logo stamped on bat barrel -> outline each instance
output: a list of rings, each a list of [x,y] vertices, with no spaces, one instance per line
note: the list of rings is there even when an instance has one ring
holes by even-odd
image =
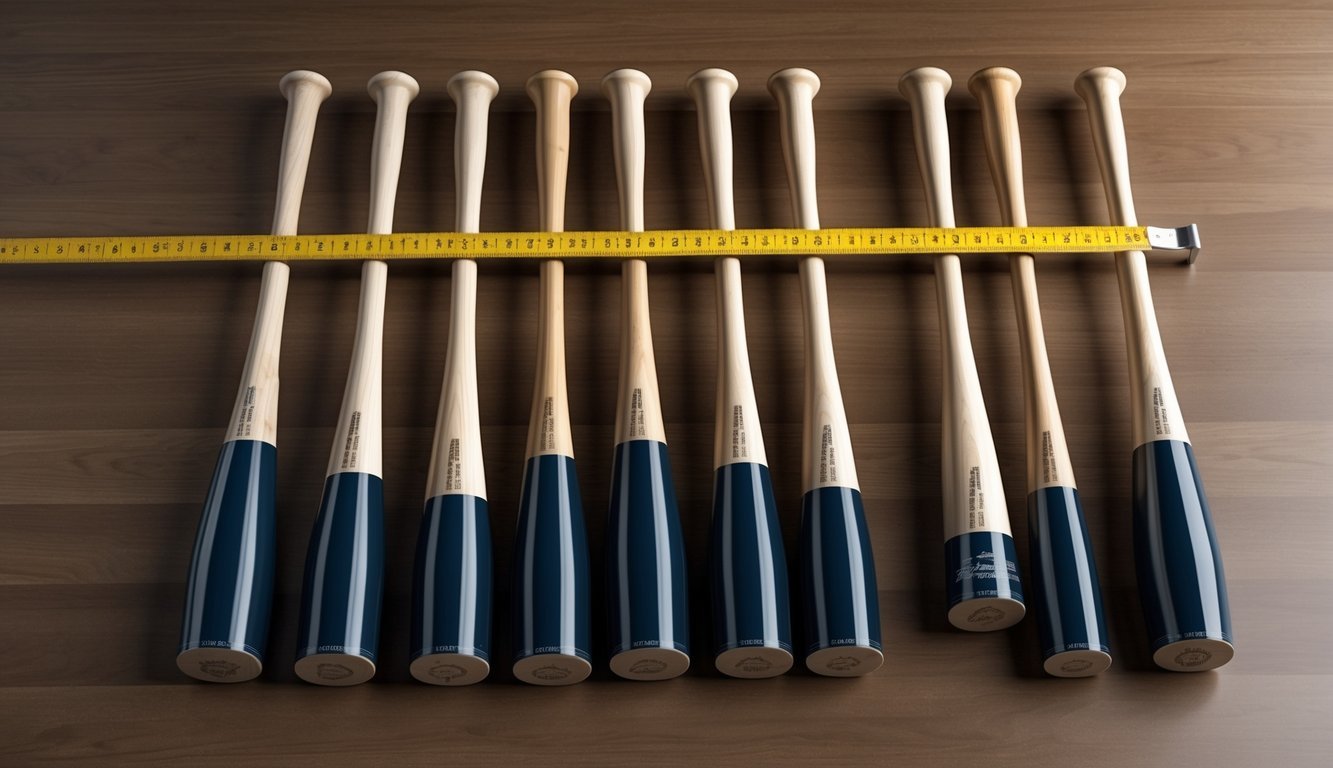
[[[754,656],[744,658],[735,663],[735,668],[740,671],[747,673],[760,673],[769,671],[773,666],[771,662],[760,657]]]
[[[1208,662],[1212,657],[1212,653],[1203,648],[1191,647],[1183,650],[1174,657],[1176,665],[1185,668],[1191,668],[1200,666]]]
[[[532,676],[538,679],[546,681],[558,681],[563,680],[569,677],[571,673],[569,669],[549,665],[533,670]]]
[[[320,679],[332,681],[341,680],[351,676],[353,672],[349,667],[340,664],[326,663],[321,663],[317,665],[316,674]]]
[[[646,675],[659,674],[667,668],[666,662],[656,659],[643,659],[632,665],[629,671],[631,674]]]
[[[467,675],[467,670],[458,665],[445,663],[434,666],[428,670],[428,674],[435,679],[443,681],[447,683],[463,677]]]
[[[240,665],[224,660],[207,660],[200,662],[199,667],[201,673],[217,678],[221,679],[235,676],[240,669]]]
[[[833,659],[826,664],[826,668],[833,671],[844,672],[850,671],[861,665],[861,660],[850,656],[841,656]]]

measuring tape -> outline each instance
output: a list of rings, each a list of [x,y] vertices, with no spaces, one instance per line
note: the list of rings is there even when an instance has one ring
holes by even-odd
[[[892,228],[697,230],[660,230],[640,232],[579,231],[556,233],[537,232],[348,234],[279,236],[265,235],[203,235],[0,239],[0,264],[100,263],[275,260],[282,261],[432,259],[632,259],[678,257],[824,256],[981,253],[1089,253],[1132,250],[1190,250],[1190,264],[1196,259],[1200,243],[1196,226],[1178,228],[1097,226],[1055,227]]]

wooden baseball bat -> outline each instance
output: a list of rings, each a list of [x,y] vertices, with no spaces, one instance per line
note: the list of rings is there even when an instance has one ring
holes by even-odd
[[[307,553],[295,673],[305,681],[322,685],[347,686],[369,681],[376,669],[384,563],[382,452],[382,346],[387,264],[373,260],[364,262],[357,329],[348,378],[332,450],[320,511]],[[402,72],[388,71],[372,76],[367,89],[378,105],[371,166],[371,188],[368,232],[384,235],[392,231],[393,208],[402,156],[408,106],[420,90],[416,80]]]
[[[1004,629],[1018,622],[1024,614],[1020,576],[994,444],[980,386],[967,323],[960,262],[956,255],[934,256],[942,341],[943,425],[942,453],[943,507],[946,544],[946,576],[950,623],[963,630],[980,631]],[[918,160],[925,187],[930,224],[937,227],[954,227],[945,97],[953,81],[942,69],[927,67],[910,70],[899,80],[899,90],[911,105]]]
[[[1154,662],[1162,668],[1178,671],[1203,671],[1219,667],[1232,660],[1234,650],[1224,570],[1209,507],[1166,361],[1149,286],[1145,255],[1137,250],[1115,254],[1128,352],[1133,440],[1134,542],[1138,585]],[[1127,83],[1124,74],[1113,67],[1097,67],[1081,73],[1075,81],[1075,89],[1087,105],[1096,154],[1104,183],[1111,219],[1118,225],[1132,225],[1137,222],[1130,184],[1128,156],[1119,98]]]
[[[242,683],[260,675],[266,650],[275,565],[276,439],[280,349],[289,267],[277,261],[264,265],[258,309],[237,399],[201,516],[190,569],[177,662],[182,672],[198,680]],[[288,101],[272,234],[296,235],[300,205],[319,106],[331,92],[330,82],[318,73],[300,70],[285,74],[278,87]]]
[[[882,666],[883,659],[876,576],[844,405],[837,375],[823,259],[803,258],[799,265],[805,325],[805,401],[803,423],[803,504],[801,538],[801,578],[803,594],[806,666],[818,674],[840,677],[862,676]],[[812,102],[820,87],[820,79],[809,69],[793,68],[779,71],[768,80],[768,88],[779,105],[782,142],[797,228],[819,230],[815,169],[816,150]]]
[[[590,568],[581,499],[573,453],[565,364],[563,300],[563,264],[556,259],[541,263],[538,357],[514,561],[513,626],[515,657],[513,672],[517,679],[537,685],[566,685],[581,682],[591,673]],[[538,126],[536,149],[541,230],[560,233],[564,228],[564,209],[569,147],[569,106],[578,89],[577,81],[565,71],[548,70],[532,75],[526,89],[535,106]]]
[[[475,331],[477,262],[461,258],[452,265],[452,293],[448,347],[423,515],[420,527],[416,557],[409,670],[418,681],[440,685],[468,685],[484,679],[489,674],[492,590],[492,554],[480,425]],[[452,76],[446,87],[457,108],[455,137],[456,228],[460,232],[478,232],[487,142],[488,109],[499,90],[496,80],[482,71],[465,71]]]
[[[766,458],[746,343],[740,261],[729,257],[716,260],[719,359],[714,462],[715,480],[710,555],[716,669],[732,677],[761,678],[783,675],[793,664],[786,563],[771,477]],[[696,104],[711,226],[716,229],[735,229],[732,181],[732,140],[729,104],[739,85],[734,74],[717,68],[696,71],[685,83]]]
[[[631,258],[622,265],[621,349],[614,460],[606,539],[607,604],[612,672],[632,680],[664,680],[684,674],[689,665],[689,617],[684,544],[666,439],[652,343],[646,262]],[[623,231],[638,232],[644,230],[644,103],[652,84],[646,73],[632,69],[619,69],[604,76],[601,86],[612,107],[615,160]]]
[[[1013,254],[1010,259],[1023,374],[1027,456],[1027,499],[1030,551],[1043,669],[1057,677],[1085,677],[1098,674],[1110,666],[1111,660],[1096,565],[1064,433],[1045,344],[1035,276],[1034,259],[1030,254]],[[981,106],[983,130],[990,170],[1000,205],[1001,220],[1005,226],[1027,226],[1016,97],[1022,80],[1012,69],[993,67],[976,72],[967,85]]]

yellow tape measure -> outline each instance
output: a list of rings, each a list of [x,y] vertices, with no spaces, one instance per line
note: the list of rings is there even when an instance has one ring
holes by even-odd
[[[1130,250],[1189,249],[1191,264],[1199,248],[1197,229],[1192,225],[1182,228],[1093,226],[1057,227],[888,228],[697,230],[660,230],[641,232],[575,231],[558,233],[535,232],[348,234],[282,236],[260,235],[207,235],[39,238],[0,238],[0,264],[280,260],[289,261],[389,259],[624,259],[628,258],[881,255],[968,253],[1089,253]]]

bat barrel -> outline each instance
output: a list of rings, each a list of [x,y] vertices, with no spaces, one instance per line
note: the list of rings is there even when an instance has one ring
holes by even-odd
[[[663,423],[651,334],[646,263],[629,259],[623,266],[621,352],[615,455],[606,534],[606,571],[610,668],[621,677],[637,680],[664,680],[684,674],[689,665],[689,620],[684,543]],[[646,74],[634,69],[619,69],[603,77],[602,89],[612,106],[614,149],[623,230],[642,232],[645,142],[643,105],[652,85]]]
[[[1203,671],[1220,667],[1234,658],[1234,647],[1226,585],[1220,550],[1205,492],[1165,358],[1150,291],[1145,259],[1140,251],[1118,253],[1116,257],[1130,368],[1132,431],[1136,447],[1133,456],[1133,507],[1135,555],[1141,604],[1155,664],[1171,671]],[[1094,145],[1105,188],[1112,221],[1129,226],[1137,222],[1130,184],[1128,153],[1119,99],[1127,83],[1123,73],[1109,66],[1085,70],[1075,81],[1076,90],[1087,106]]]
[[[482,451],[476,367],[476,263],[458,259],[453,268],[449,340],[424,511],[420,527],[414,573],[410,673],[419,681],[440,685],[465,685],[479,682],[489,674],[492,603],[492,548]],[[486,149],[489,105],[498,92],[498,84],[488,73],[467,70],[451,77],[446,88],[456,104],[455,155],[457,201],[456,228],[467,233],[478,231]]]
[[[803,259],[800,268],[805,325],[806,391],[804,414],[803,507],[800,548],[805,664],[810,670],[823,675],[846,677],[865,675],[883,664],[876,575],[834,355],[824,263],[818,258]],[[816,151],[812,102],[820,87],[819,78],[811,70],[796,68],[779,71],[767,83],[779,107],[782,142],[797,227],[819,229],[815,174]]]
[[[746,343],[740,265],[736,258],[723,258],[716,261],[717,285],[719,369],[715,440],[715,479],[710,558],[716,668],[729,676],[749,678],[773,677],[787,672],[793,662],[786,563],[770,472],[767,464]],[[732,137],[729,104],[739,85],[734,75],[722,69],[704,69],[691,76],[685,84],[696,104],[711,225],[720,229],[735,229],[732,181]]]
[[[1029,597],[1037,608],[1038,634],[1044,669],[1055,677],[1085,677],[1101,673],[1111,665],[1100,585],[1056,398],[1042,327],[1032,255],[1014,254],[1010,259],[1023,368],[1027,446],[1029,537],[1033,594]],[[980,104],[988,160],[1000,207],[1001,219],[1007,226],[1027,226],[1016,99],[1022,80],[1012,69],[993,67],[976,72],[967,85]]]
[[[589,557],[571,434],[564,353],[563,266],[558,260],[541,263],[537,368],[514,560],[513,629],[515,656],[512,672],[521,681],[539,685],[566,685],[581,682],[591,673],[591,629]],[[578,89],[577,81],[564,71],[548,70],[532,75],[526,86],[537,112],[537,162],[541,229],[563,231],[569,147],[569,107]]]
[[[275,564],[276,425],[280,347],[289,269],[285,264],[270,262],[264,266],[259,306],[228,435],[219,456],[198,529],[190,569],[177,664],[185,674],[205,681],[240,682],[260,675],[266,650]],[[288,101],[272,233],[279,235],[295,234],[319,105],[332,92],[328,80],[316,73],[302,70],[290,72],[280,80],[279,89]]]
[[[943,429],[941,468],[946,541],[945,552],[948,617],[951,625],[971,632],[1005,629],[1020,621],[1025,611],[1018,564],[998,464],[968,330],[960,263],[956,254],[934,257],[942,341]],[[929,67],[911,70],[901,77],[898,87],[911,106],[918,157],[932,226],[955,227],[951,188],[945,97],[953,81],[945,71]]]

